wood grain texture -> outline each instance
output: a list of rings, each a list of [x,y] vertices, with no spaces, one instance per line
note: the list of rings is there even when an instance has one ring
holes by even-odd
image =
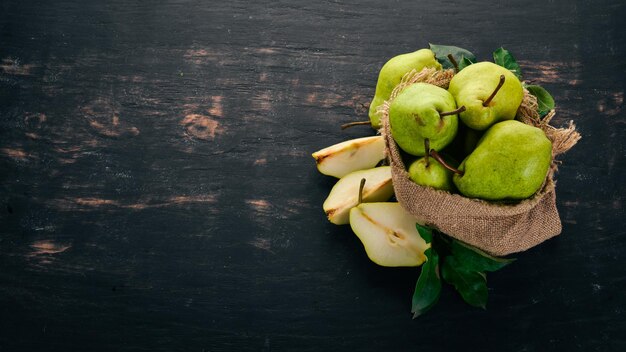
[[[0,1],[0,351],[67,350],[259,351],[388,350],[622,351],[626,349],[626,288],[624,212],[624,110],[626,37],[622,23],[626,10],[622,0],[488,3],[484,1],[321,1],[206,2],[197,0],[141,1],[21,1]],[[515,264],[489,276],[490,298],[487,312],[466,306],[456,294],[446,289],[437,307],[419,320],[410,320],[410,300],[417,270],[380,268],[369,262],[358,239],[347,228],[328,224],[320,207],[334,181],[317,173],[309,153],[340,141],[372,134],[366,127],[340,131],[339,124],[365,118],[379,68],[391,56],[426,46],[428,42],[457,45],[471,49],[480,59],[490,59],[491,51],[502,45],[517,55],[527,80],[543,85],[553,94],[558,106],[557,125],[574,119],[584,139],[564,157],[557,178],[557,203],[565,227],[562,235],[518,256]]]

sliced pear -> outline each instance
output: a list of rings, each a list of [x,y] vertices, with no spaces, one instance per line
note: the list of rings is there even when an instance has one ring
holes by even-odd
[[[352,229],[362,242],[370,260],[379,265],[388,267],[417,266],[426,261],[425,251],[430,247],[419,234],[415,226],[417,221],[414,217],[404,210],[398,202],[380,202],[378,203],[362,203],[350,210],[350,224]]]
[[[388,200],[393,194],[393,189],[391,177],[391,169],[388,165],[380,167],[352,172],[340,179],[333,187],[323,205],[323,208],[327,215],[329,221],[337,225],[348,224],[350,209],[358,205],[359,201],[359,191],[361,179],[366,180],[362,193],[362,202],[380,202]]]
[[[354,139],[339,143],[320,150],[312,154],[313,157],[316,161],[318,170],[323,174],[340,178],[354,171],[372,168],[376,166],[384,157],[385,151],[384,141],[382,136],[367,137]]]

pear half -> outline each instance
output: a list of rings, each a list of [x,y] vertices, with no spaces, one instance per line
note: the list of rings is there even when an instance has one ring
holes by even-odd
[[[378,203],[362,203],[350,210],[350,224],[352,229],[362,242],[368,256],[376,264],[388,267],[417,266],[426,261],[425,251],[430,247],[419,234],[416,228],[416,219],[404,210],[398,202],[380,202]]]
[[[385,156],[385,144],[382,136],[368,137],[353,139],[330,146],[313,153],[312,156],[316,161],[318,170],[323,174],[340,178],[354,171],[372,168],[376,166]]]
[[[350,209],[358,205],[359,199],[359,191],[361,179],[366,179],[362,194],[362,202],[380,202],[388,200],[393,194],[393,189],[391,175],[391,169],[388,165],[380,167],[352,172],[339,180],[332,188],[329,195],[323,204],[323,208],[330,222],[339,225],[348,224]]]

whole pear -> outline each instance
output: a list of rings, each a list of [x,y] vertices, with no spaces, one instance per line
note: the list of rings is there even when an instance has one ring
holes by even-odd
[[[551,164],[552,156],[552,144],[541,129],[523,123],[515,120],[510,120],[497,123],[487,130],[472,153],[460,164],[459,170],[462,174],[454,174],[453,181],[460,193],[468,197],[489,200],[503,200],[507,199],[516,200],[528,198],[538,191],[543,183]]]
[[[388,100],[393,90],[400,82],[404,75],[414,69],[420,71],[427,67],[442,70],[441,64],[436,60],[435,55],[430,49],[421,49],[414,52],[399,55],[394,57],[385,63],[380,71],[377,82],[375,95],[369,107],[369,116],[372,127],[378,129],[381,127],[380,116],[377,112],[377,108],[384,103],[384,101]]]
[[[409,177],[412,181],[420,185],[442,190],[451,191],[454,189],[454,185],[452,181],[453,172],[443,166],[440,162],[429,156],[425,156],[418,159],[411,163],[408,169]]]
[[[425,83],[415,83],[402,91],[392,102],[389,111],[389,121],[392,136],[400,148],[411,155],[420,156],[425,155],[424,140],[429,138],[431,149],[439,151],[451,142],[456,135],[458,127],[458,114],[449,114],[456,111],[456,104],[452,95],[444,89],[437,86]]]
[[[449,91],[454,97],[457,104],[465,106],[466,110],[459,115],[461,121],[470,128],[477,130],[485,130],[495,123],[501,121],[514,119],[523,98],[523,87],[518,78],[510,70],[491,62],[482,62],[466,66],[450,80]],[[501,83],[502,76],[504,77]]]

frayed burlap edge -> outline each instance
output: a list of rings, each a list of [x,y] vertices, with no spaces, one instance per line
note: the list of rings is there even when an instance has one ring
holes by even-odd
[[[389,100],[382,104],[378,111],[381,115],[382,127],[381,132],[385,139],[386,151],[392,170],[392,176],[396,197],[401,205],[420,222],[435,228],[448,235],[494,255],[500,256],[523,251],[535,246],[560,233],[562,228],[556,204],[555,183],[553,177],[559,162],[554,158],[572,148],[581,137],[572,120],[566,128],[556,128],[549,124],[556,112],[551,110],[543,119],[537,112],[537,99],[526,90],[516,118],[524,123],[541,128],[552,143],[553,162],[542,187],[533,197],[514,204],[499,203],[467,198],[463,196],[418,185],[410,180],[397,145],[391,136],[388,113],[391,102],[407,87],[414,83],[425,82],[448,88],[450,80],[454,75],[454,70],[437,71],[433,69],[425,69],[419,72],[412,71],[406,74],[399,85],[394,89]]]
[[[557,156],[568,151],[581,139],[581,135],[576,131],[576,127],[572,119],[569,121],[567,127],[557,128],[549,124],[556,115],[556,110],[552,110],[542,118],[538,112],[538,106],[537,99],[534,95],[530,94],[528,90],[524,89],[524,97],[516,115],[516,119],[526,124],[541,128],[552,143],[552,164],[551,173],[557,172],[557,167],[560,162],[556,160]]]

